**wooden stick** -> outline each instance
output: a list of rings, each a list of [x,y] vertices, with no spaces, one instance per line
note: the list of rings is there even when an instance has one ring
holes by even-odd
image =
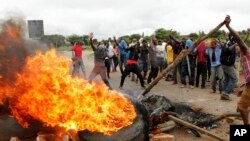
[[[226,141],[226,139],[224,139],[206,130],[197,126],[187,122],[176,117],[171,115],[167,116],[170,118],[168,119],[175,121],[175,122],[187,127],[192,129],[197,130],[200,132],[205,134],[216,139],[220,141]]]
[[[211,122],[214,123],[212,122],[216,122],[225,118],[230,117],[241,117],[240,113],[233,113],[227,112],[229,113],[225,113],[219,116],[213,118]]]
[[[229,50],[231,50],[239,45],[236,43],[232,45],[229,47]],[[249,32],[247,32],[247,34],[244,40],[245,43],[248,39],[249,37]]]
[[[200,38],[187,50],[188,49],[183,49],[181,52],[176,58],[172,64],[168,65],[168,67],[162,71],[163,72],[159,74],[156,79],[153,80],[151,84],[147,87],[146,88],[141,94],[141,95],[145,96],[157,83],[161,80],[164,75],[168,73],[178,65],[184,57],[185,57],[195,48],[196,48],[199,43],[204,40],[211,36],[211,35],[217,31],[224,25],[224,21],[222,22],[216,27],[212,30],[206,35],[204,37]],[[139,98],[142,96],[137,97]]]

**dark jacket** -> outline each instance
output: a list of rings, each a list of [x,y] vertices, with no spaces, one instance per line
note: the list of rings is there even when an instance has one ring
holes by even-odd
[[[221,58],[220,59],[222,65],[231,66],[233,66],[235,62],[236,58],[236,49],[234,48],[230,50],[229,49],[230,46],[234,44],[233,42],[227,41],[229,42],[225,43],[226,44],[222,46]]]

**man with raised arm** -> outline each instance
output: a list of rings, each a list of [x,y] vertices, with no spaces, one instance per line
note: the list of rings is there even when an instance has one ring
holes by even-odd
[[[108,57],[108,49],[105,47],[104,42],[102,42],[98,43],[97,47],[94,46],[93,42],[92,38],[93,40],[93,33],[90,33],[89,36],[90,44],[94,52],[94,67],[89,77],[89,82],[91,83],[94,78],[95,78],[99,73],[101,77],[104,82],[109,88],[110,89],[112,89],[106,75],[107,71],[105,65],[105,58]]]
[[[226,16],[224,22],[230,33],[234,38],[240,49],[240,60],[243,68],[245,79],[245,87],[241,97],[237,105],[237,109],[240,113],[242,117],[244,124],[247,125],[249,124],[248,116],[250,108],[250,52],[249,48],[240,38],[236,31],[234,31],[230,25],[231,20],[230,17],[231,16]],[[250,32],[249,29],[248,32]]]

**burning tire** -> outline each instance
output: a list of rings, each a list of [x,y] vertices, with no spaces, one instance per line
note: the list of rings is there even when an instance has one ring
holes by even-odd
[[[39,130],[40,125],[38,123],[34,122],[30,123],[30,124],[29,128],[23,128],[13,117],[7,116],[1,116],[0,119],[0,141],[9,141],[11,137],[19,137],[21,139],[27,139],[36,138],[37,134]]]
[[[117,132],[112,134],[113,135],[109,136],[99,133],[95,133],[87,131],[79,131],[78,134],[80,141],[115,141],[119,140],[126,141],[147,141],[149,140],[148,135],[148,115],[147,111],[143,105],[137,101],[133,100],[134,105],[135,105],[137,116],[133,124],[127,127],[125,127]]]

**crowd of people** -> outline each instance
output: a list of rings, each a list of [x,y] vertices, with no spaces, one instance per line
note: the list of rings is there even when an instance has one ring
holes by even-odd
[[[170,35],[169,40],[165,42],[154,37],[152,37],[150,42],[146,41],[142,33],[140,40],[134,39],[129,43],[121,38],[118,40],[114,37],[113,41],[101,41],[94,45],[93,40],[93,33],[90,33],[89,40],[91,46],[94,52],[94,67],[88,79],[90,83],[98,73],[106,85],[111,89],[112,89],[108,79],[110,79],[110,72],[117,72],[117,66],[119,66],[121,75],[120,85],[119,88],[122,89],[126,77],[129,76],[137,82],[139,78],[142,90],[144,89],[146,84],[150,84],[158,75],[164,69],[170,64],[174,62],[175,59],[183,49],[190,49],[193,45],[193,40],[188,37],[180,39],[180,40]],[[233,92],[239,80],[238,70],[235,68],[236,60],[243,60],[242,68],[243,67],[247,82],[250,77],[249,72],[249,54],[245,44],[240,41],[238,35],[229,25],[231,20],[226,18],[223,24],[229,29],[229,33],[225,36],[225,40],[222,41],[215,38],[208,40],[204,40],[198,44],[198,46],[191,51],[173,70],[164,77],[166,81],[173,81],[172,84],[176,84],[180,83],[180,87],[184,89],[188,85],[190,89],[196,88],[206,89],[206,82],[210,82],[211,89],[211,93],[216,93],[217,89],[221,95],[221,100],[226,100],[230,101],[232,100],[230,96]],[[80,67],[85,77],[85,68],[81,56],[82,49],[78,49],[80,45],[76,43],[72,48],[74,61],[74,67],[72,75],[74,76],[79,73]],[[240,100],[238,107],[242,115],[242,116],[248,114],[245,104],[241,104],[243,100]],[[243,95],[248,96],[247,92],[243,92]],[[238,51],[235,46],[236,42],[238,45]],[[248,120],[244,119],[244,123],[248,123]],[[247,57],[242,56],[242,54],[247,54]],[[137,78],[134,77],[136,74]],[[247,109],[250,104],[248,104]]]
[[[128,42],[121,38],[118,40],[114,37],[113,41],[110,40],[106,42],[102,41],[95,45],[92,40],[93,36],[93,32],[89,36],[90,44],[94,52],[95,65],[89,77],[89,83],[99,74],[104,82],[111,89],[108,79],[110,79],[110,72],[117,72],[117,66],[119,65],[121,75],[120,88],[122,88],[126,77],[131,76],[133,80],[137,81],[140,80],[141,87],[145,89],[145,84],[149,84],[157,77],[160,72],[173,62],[176,56],[178,56],[182,49],[187,49],[193,46],[193,42],[191,38],[183,38],[179,40],[170,35],[169,41],[165,42],[161,40],[157,40],[154,36],[149,43],[144,38],[143,33],[139,40],[133,39],[131,43]],[[230,96],[237,84],[238,80],[238,76],[235,67],[235,63],[238,56],[235,48],[230,49],[230,47],[236,43],[232,34],[227,34],[224,42],[218,40],[214,38],[206,41],[202,41],[193,51],[186,56],[176,68],[164,77],[166,81],[173,81],[173,84],[178,84],[178,79],[181,84],[180,87],[183,88],[188,85],[192,89],[196,87],[206,88],[206,82],[211,81],[211,93],[215,93],[217,88],[221,94],[221,99],[226,100],[231,100]],[[84,64],[82,60],[82,47],[77,43],[72,47],[74,62],[73,76],[80,72],[78,71],[81,69],[86,79]],[[135,73],[138,78],[133,78]],[[188,78],[188,84],[186,83]]]

